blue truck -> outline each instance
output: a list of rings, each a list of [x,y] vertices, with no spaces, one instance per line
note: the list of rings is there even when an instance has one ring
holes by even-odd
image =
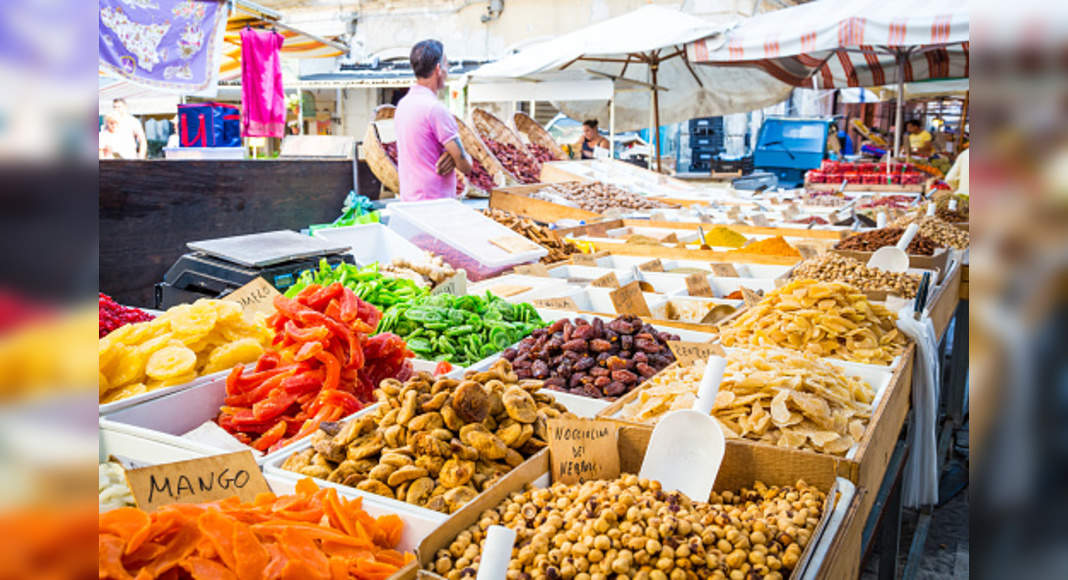
[[[772,117],[765,120],[760,130],[753,156],[754,168],[756,172],[767,172],[775,175],[779,187],[794,188],[803,185],[805,172],[819,167],[827,155],[828,133],[834,118],[804,118]]]

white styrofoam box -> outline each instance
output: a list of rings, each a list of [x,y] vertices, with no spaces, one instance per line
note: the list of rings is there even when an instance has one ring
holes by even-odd
[[[552,396],[572,413],[580,417],[586,417],[590,418],[594,417],[602,410],[606,407],[611,404],[609,401],[580,396],[565,392],[548,389],[543,389],[543,391]]]
[[[686,275],[682,274],[673,274],[654,272],[640,272],[645,281],[652,285],[654,292],[662,294],[680,294],[686,291],[687,286],[685,281]]]
[[[568,286],[564,291],[554,295],[544,296],[544,298],[571,298],[580,311],[615,314],[616,310],[609,295],[614,289],[595,287],[578,288],[573,286]],[[665,295],[645,292],[642,294],[648,305],[659,304],[665,300]]]
[[[626,226],[618,228],[610,229],[605,231],[605,238],[617,242],[621,239],[629,238],[631,236],[640,235],[659,240],[664,238],[672,234],[675,234],[679,242],[694,242],[698,240],[699,236],[696,230],[658,228],[638,226]]]
[[[357,265],[364,266],[377,262],[386,264],[397,258],[419,261],[423,259],[425,253],[392,230],[379,223],[371,223],[335,228],[320,229],[314,232],[312,236],[334,243],[348,245]]]
[[[226,377],[224,376],[194,387],[114,412],[100,419],[100,430],[109,430],[188,450],[203,456],[229,452],[234,450],[196,441],[184,436],[188,432],[217,417],[226,397]],[[370,411],[376,405],[371,405],[352,415],[357,416]],[[265,457],[259,456],[256,461],[262,463]],[[295,442],[286,447],[292,447],[300,442]],[[235,444],[240,445],[235,439]]]
[[[624,285],[634,280],[633,274],[629,269],[623,270],[597,267],[593,266],[569,265],[562,265],[549,269],[550,276],[556,278],[561,278],[567,280],[583,280],[590,281],[595,280],[610,273],[614,273],[620,284]],[[588,285],[588,283],[571,282],[571,283],[584,286]]]
[[[429,518],[424,514],[409,509],[411,504],[404,504],[407,508],[394,510],[389,507],[365,500],[360,507],[374,518],[387,515],[398,515],[405,523],[400,541],[395,549],[402,552],[415,552],[420,542],[441,524],[441,520]],[[297,483],[302,478],[297,474],[280,475],[276,473],[265,472],[264,477],[273,492],[278,495],[293,494]],[[349,499],[354,499],[361,496],[351,492],[352,488],[342,486],[337,488],[339,496]],[[322,487],[322,482],[316,482]],[[298,477],[288,477],[294,475]]]
[[[469,285],[466,292],[470,295],[484,296],[488,290],[493,293],[494,288],[504,285],[510,285],[530,288],[529,290],[503,298],[507,301],[513,303],[528,302],[535,299],[556,296],[567,291],[569,285],[564,279],[553,277],[536,276],[516,274],[507,274],[502,276],[496,277]]]
[[[719,304],[730,306],[736,309],[740,308],[744,302],[740,300],[718,298],[698,297],[684,297],[670,296],[656,303],[649,303],[649,307],[653,318],[664,320],[668,320],[666,311],[669,303],[674,303],[683,307],[687,304],[691,304],[698,303],[711,306],[705,306],[710,310]]]
[[[432,251],[440,255],[455,268],[467,270],[468,280],[477,281],[492,277],[515,265],[535,261],[549,254],[547,250],[539,246],[533,250],[512,253],[491,242],[500,239],[512,239],[531,244],[529,240],[506,227],[455,200],[445,199],[433,201],[413,202],[399,202],[390,204],[390,228],[409,241],[422,249]]]
[[[204,384],[222,378],[223,382],[231,370],[224,370],[197,378],[187,383],[161,388],[134,396],[104,404],[99,405],[99,415],[105,415],[158,398]]]

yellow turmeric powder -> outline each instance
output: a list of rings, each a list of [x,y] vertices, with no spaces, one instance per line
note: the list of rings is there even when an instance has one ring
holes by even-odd
[[[800,257],[800,252],[792,246],[781,236],[775,236],[775,237],[753,242],[743,247],[727,252],[731,254],[758,254],[769,255],[792,256]]]
[[[725,226],[719,225],[705,231],[705,242],[708,246],[737,248],[743,246],[747,240],[745,236]]]

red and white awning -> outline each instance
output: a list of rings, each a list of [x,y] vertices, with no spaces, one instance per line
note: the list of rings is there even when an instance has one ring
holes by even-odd
[[[698,63],[758,67],[780,80],[795,86],[820,88],[867,87],[935,79],[969,77],[969,17],[966,3],[952,0],[822,0],[760,15],[744,21],[726,33],[726,40],[719,36],[698,40],[687,45],[688,59]]]

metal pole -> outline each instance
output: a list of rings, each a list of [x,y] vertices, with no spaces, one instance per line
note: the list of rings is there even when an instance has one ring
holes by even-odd
[[[303,126],[304,118],[303,112],[304,113],[302,93],[302,89],[297,89],[298,103],[298,134],[303,136],[304,132],[304,124]]]
[[[654,60],[650,65],[652,76],[652,82],[654,86],[653,91],[653,105],[654,119],[655,143],[656,169],[658,173],[662,171],[661,162],[661,142],[659,128],[659,102],[657,84],[658,61]]]
[[[897,93],[896,112],[895,133],[894,140],[893,155],[900,157],[901,152],[904,106],[904,75],[903,73],[906,56],[903,49],[898,49],[897,54],[897,76],[898,80]]]
[[[610,153],[610,158],[614,160],[615,134],[615,95],[614,84],[613,87],[613,94],[609,104],[609,109],[610,117],[609,121],[610,137],[610,145],[609,149]]]
[[[964,130],[967,119],[970,99],[970,90],[965,93],[964,102],[962,106],[958,129],[957,143],[955,149],[955,153],[959,155],[963,146],[964,134]]]

